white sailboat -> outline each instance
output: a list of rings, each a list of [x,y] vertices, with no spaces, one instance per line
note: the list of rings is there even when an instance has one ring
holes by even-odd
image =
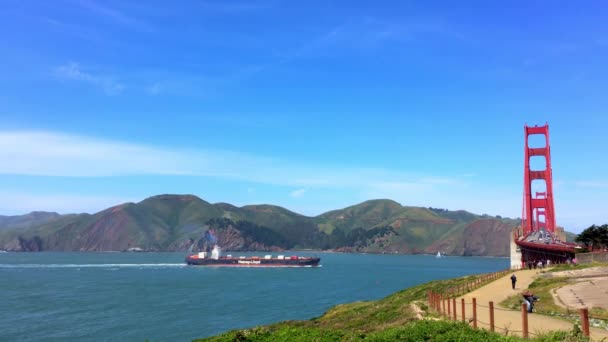
[[[436,256],[437,258],[441,258],[442,256],[439,250]]]

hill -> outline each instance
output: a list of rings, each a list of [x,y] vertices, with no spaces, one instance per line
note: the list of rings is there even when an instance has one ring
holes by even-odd
[[[0,216],[0,249],[14,251],[122,251],[135,248],[151,251],[182,251],[206,247],[205,232],[212,230],[225,250],[277,250],[298,248],[381,253],[436,253],[439,249],[443,254],[503,256],[508,255],[508,234],[518,221],[478,215],[464,211],[450,211],[443,209],[403,206],[395,201],[384,199],[372,200],[342,209],[330,211],[315,217],[308,217],[274,205],[250,205],[239,207],[226,203],[212,204],[192,195],[157,195],[136,203],[124,203],[93,214],[79,214],[63,215],[37,212],[19,216]]]
[[[23,228],[27,228],[33,226],[42,224],[52,220],[61,216],[57,213],[53,212],[48,212],[36,211],[28,214],[16,216],[4,216],[0,215],[0,231],[5,230],[13,230]]]

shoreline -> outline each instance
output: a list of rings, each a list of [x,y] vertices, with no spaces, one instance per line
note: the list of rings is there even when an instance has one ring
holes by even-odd
[[[240,251],[229,251],[231,250],[222,251],[222,253],[265,253],[276,254],[292,252],[298,252],[336,254],[372,255],[380,255],[411,256],[416,255],[435,256],[435,254],[429,253],[393,253],[371,252],[345,252],[329,250],[299,249],[291,249],[293,250],[271,251],[248,250]],[[154,250],[120,251],[109,250],[107,251],[80,251],[76,250],[60,251],[51,250],[33,251],[6,251],[2,250],[0,253],[131,253],[135,254],[144,253],[176,253],[193,254],[197,252],[189,251],[158,251]],[[447,257],[470,257],[493,258],[509,258],[509,256],[470,255],[442,255],[442,258]]]

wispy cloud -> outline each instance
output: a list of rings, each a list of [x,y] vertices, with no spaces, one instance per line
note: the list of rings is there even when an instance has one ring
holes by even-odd
[[[102,88],[105,93],[109,95],[116,95],[122,92],[125,87],[122,83],[115,81],[112,77],[105,75],[93,74],[82,70],[79,64],[73,62],[56,67],[54,71],[56,76],[62,79],[81,82],[93,85]]]
[[[147,23],[140,19],[130,14],[126,11],[111,7],[109,7],[106,3],[102,3],[91,0],[79,0],[74,3],[89,11],[109,20],[117,25],[128,27],[142,31],[153,31],[152,27]]]
[[[210,12],[233,13],[247,13],[260,10],[267,9],[272,7],[272,3],[268,1],[249,1],[245,2],[227,1],[199,1],[198,5],[204,10]]]
[[[317,35],[310,38],[294,48],[285,50],[278,63],[286,63],[296,59],[314,57],[322,57],[336,53],[347,52],[352,53],[353,50],[365,50],[383,47],[387,44],[408,43],[436,38],[454,41],[465,41],[469,38],[444,20],[436,18],[411,18],[403,22],[392,22],[368,16],[346,19],[341,23],[324,29],[320,29]]]
[[[203,176],[246,181],[256,183],[298,187],[303,189],[318,188],[329,188],[390,189],[447,187],[456,186],[462,182],[442,177],[417,177],[390,170],[306,164],[231,151],[207,149],[203,150],[171,149],[155,146],[72,135],[54,132],[40,132],[17,131],[13,132],[0,132],[0,159],[12,162],[0,164],[0,174],[37,175],[79,177],[87,177],[137,175],[168,175],[175,176],[184,175]],[[302,195],[305,191],[298,191],[295,195]]]
[[[211,77],[198,73],[187,73],[162,70],[134,70],[126,71],[122,70],[107,72],[108,68],[96,68],[86,67],[76,62],[70,62],[52,69],[52,75],[59,79],[68,81],[85,83],[102,89],[106,95],[119,95],[127,88],[133,95],[142,95],[159,96],[163,95],[185,97],[204,98],[216,96],[225,89],[238,84],[262,70],[262,66],[251,65],[229,70],[222,74]]]
[[[108,40],[102,38],[102,34],[95,29],[91,28],[78,24],[57,19],[50,17],[46,17],[42,16],[44,17],[40,17],[41,22],[47,25],[49,29],[55,32],[68,35],[72,38],[73,37],[79,38],[83,41],[91,42],[95,42],[97,44],[107,44]]]
[[[594,180],[580,180],[575,182],[575,185],[579,187],[594,188],[608,188],[608,181]]]
[[[295,198],[299,198],[303,196],[307,190],[302,188],[303,189],[298,189],[291,192],[289,193],[290,197]]]
[[[202,150],[176,149],[130,142],[52,132],[15,131],[10,132],[0,132],[0,160],[11,161],[0,164],[0,175],[58,176],[67,177],[110,177],[140,175],[156,175],[166,177],[197,176],[223,180],[245,182],[249,194],[260,193],[255,189],[267,186],[280,186],[293,189],[288,193],[292,198],[315,202],[314,194],[341,194],[351,199],[353,204],[371,198],[390,198],[408,205],[429,206],[453,209],[466,209],[474,212],[515,216],[519,211],[521,194],[517,190],[509,189],[500,192],[500,198],[481,201],[478,198],[486,198],[487,184],[472,184],[470,179],[443,175],[418,175],[387,169],[331,165],[272,158],[233,151],[208,149]],[[37,207],[71,212],[84,210],[90,212],[123,201],[122,198],[103,199],[96,203],[95,197],[89,200],[86,210],[76,206],[70,207],[69,203],[79,201],[69,195],[57,199],[58,206],[41,205]],[[10,195],[0,195],[2,201],[10,201]],[[325,210],[336,209],[331,205]],[[27,207],[20,212],[31,209]]]

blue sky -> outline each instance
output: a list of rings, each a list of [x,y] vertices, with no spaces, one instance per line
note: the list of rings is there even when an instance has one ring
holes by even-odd
[[[191,193],[211,202],[228,202],[238,205],[261,203],[276,204],[309,216],[376,198],[391,198],[404,205],[427,206],[513,217],[521,216],[523,177],[523,125],[550,123],[555,201],[558,223],[575,233],[592,224],[608,223],[608,161],[605,129],[608,125],[608,48],[607,5],[603,2],[497,2],[389,1],[379,3],[344,1],[185,1],[171,4],[165,1],[8,1],[0,10],[0,214],[20,214],[35,210],[67,212],[94,212],[125,201],[137,201],[160,193]]]

